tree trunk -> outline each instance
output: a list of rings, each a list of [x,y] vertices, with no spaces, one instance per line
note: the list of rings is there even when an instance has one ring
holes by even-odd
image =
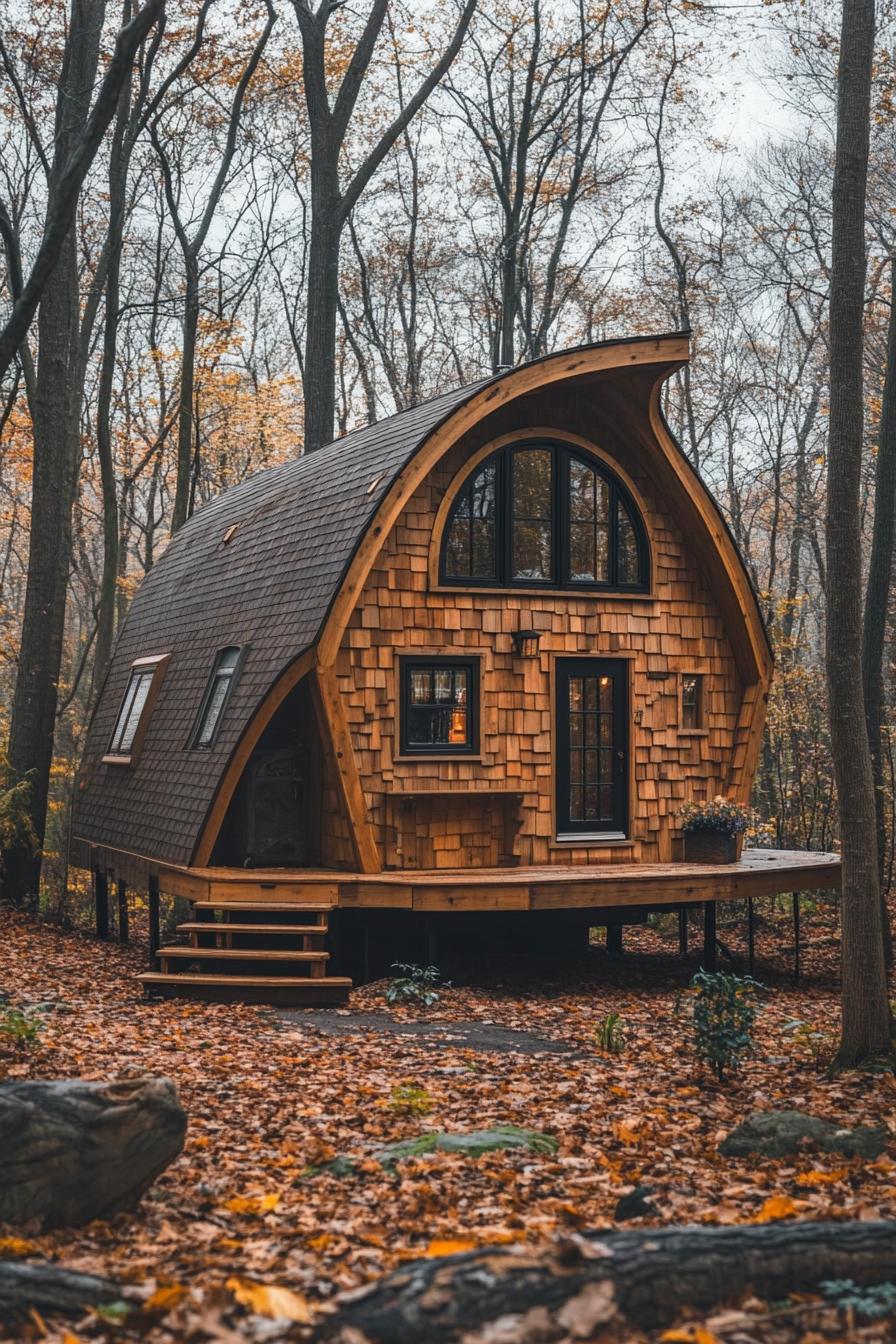
[[[539,1252],[489,1248],[459,1255],[411,1263],[377,1281],[364,1294],[352,1293],[323,1327],[321,1339],[365,1339],[371,1344],[450,1344],[463,1338],[474,1344],[475,1332],[504,1317],[531,1314],[533,1328],[543,1316],[546,1330],[539,1338],[567,1337],[567,1328],[549,1334],[551,1325],[566,1326],[575,1337],[591,1338],[598,1324],[618,1313],[641,1328],[652,1329],[671,1323],[681,1308],[703,1310],[749,1291],[766,1300],[812,1290],[827,1279],[851,1279],[860,1284],[890,1281],[896,1273],[896,1224],[891,1222],[817,1223],[803,1222],[750,1227],[669,1227],[630,1231],[592,1232]]]
[[[883,666],[894,552],[894,531],[896,527],[896,260],[894,256],[890,266],[891,299],[887,343],[886,366],[880,419],[878,452],[875,471],[874,521],[865,599],[862,658],[865,711],[875,793],[878,868],[879,880],[883,886],[886,845],[886,805],[884,771],[884,748],[882,737],[885,710]],[[885,900],[882,892],[882,917],[886,964],[892,965],[892,936]]]
[[[336,218],[340,207],[335,174],[320,170],[321,181],[312,192],[312,219],[309,252],[304,380],[304,445],[306,453],[319,448],[333,440],[335,418],[336,338],[338,303],[340,228]]]
[[[87,1308],[108,1305],[123,1298],[122,1286],[102,1278],[65,1269],[55,1264],[2,1262],[0,1266],[0,1321],[5,1323],[27,1317],[33,1308],[44,1315],[82,1315]]]
[[[197,258],[191,251],[184,255],[186,283],[182,329],[181,375],[180,380],[176,461],[176,486],[170,529],[173,536],[187,520],[189,513],[194,446],[194,408],[195,366],[199,313],[199,283]]]
[[[862,687],[862,571],[860,493],[863,439],[863,326],[866,265],[864,234],[869,140],[871,67],[874,41],[874,0],[845,0],[843,11],[838,89],[837,130],[832,206],[832,252],[830,309],[831,376],[826,531],[827,568],[831,577],[827,589],[826,663],[834,770],[838,797],[843,860],[842,941],[842,1032],[837,1062],[846,1067],[885,1053],[890,1049],[890,1018],[882,938],[874,789]]]
[[[115,632],[119,563],[119,516],[111,417],[119,317],[121,260],[125,212],[126,179],[132,139],[126,135],[131,99],[132,81],[129,73],[122,88],[110,155],[109,181],[108,271],[106,280],[105,313],[102,360],[97,398],[96,427],[97,450],[100,468],[103,524],[103,565],[98,602],[96,645],[93,670],[93,686],[95,695],[103,683],[110,659]],[[124,23],[130,18],[130,3],[126,0],[123,17]]]
[[[40,846],[44,840],[64,630],[67,585],[71,556],[71,515],[76,484],[83,374],[79,353],[79,293],[76,231],[73,226],[63,240],[58,260],[43,291],[38,317],[39,357],[33,407],[34,456],[27,584],[9,739],[9,762],[18,777],[32,772],[29,815]],[[105,0],[85,0],[73,6],[58,90],[55,153],[48,186],[48,215],[70,154],[83,135],[98,64],[99,41],[104,19]],[[19,846],[6,854],[2,891],[16,903],[37,900],[40,875],[40,854]]]
[[[182,1149],[187,1121],[173,1084],[168,1079],[144,1078],[107,1083],[72,1081],[6,1083],[0,1086],[0,1222],[23,1223],[37,1218],[44,1227],[80,1224],[132,1209],[155,1178],[172,1162]]]

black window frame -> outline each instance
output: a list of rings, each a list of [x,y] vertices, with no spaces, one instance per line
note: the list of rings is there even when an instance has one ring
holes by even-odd
[[[630,755],[631,749],[630,710],[631,696],[629,659],[574,657],[557,658],[555,666],[555,810],[556,838],[559,843],[586,844],[590,840],[621,843],[630,839],[631,807]],[[613,769],[613,818],[604,822],[598,819],[574,820],[570,817],[571,771],[570,717],[569,704],[569,680],[575,676],[588,677],[610,676],[613,680],[613,744],[611,749],[616,758]]]
[[[399,657],[399,698],[400,712],[399,735],[399,756],[431,756],[466,757],[479,755],[479,709],[480,661],[478,657],[438,655],[416,655]],[[409,726],[411,671],[425,669],[433,671],[467,669],[469,681],[469,698],[467,708],[467,742],[460,744],[410,743],[408,730]]]
[[[214,748],[235,684],[243,666],[248,649],[247,645],[226,645],[217,649],[202,698],[187,743],[187,750],[209,751]],[[221,662],[224,656],[236,650],[236,659],[231,669],[227,672],[227,688],[211,734],[207,741],[200,741],[203,725],[212,701],[216,685],[222,674]]]
[[[705,731],[705,680],[703,672],[688,672],[680,673],[679,708],[679,731],[686,733],[699,733]],[[695,721],[692,725],[685,722],[685,712],[688,707],[685,700],[685,683],[692,680],[695,685],[695,696],[694,701]]]
[[[539,439],[514,441],[484,458],[468,472],[454,498],[440,538],[439,586],[450,588],[540,589],[570,592],[634,594],[650,593],[651,581],[650,548],[641,512],[630,492],[605,462],[585,449],[561,440]],[[552,454],[551,483],[552,571],[550,579],[513,578],[513,456],[520,452],[535,449],[549,449]],[[605,580],[583,580],[570,578],[570,517],[569,464],[573,459],[582,463],[607,483],[609,495],[609,577]],[[448,541],[459,507],[479,473],[490,464],[495,467],[495,577],[451,574],[447,569]],[[639,564],[638,579],[632,583],[620,583],[620,506],[626,511],[635,534]]]

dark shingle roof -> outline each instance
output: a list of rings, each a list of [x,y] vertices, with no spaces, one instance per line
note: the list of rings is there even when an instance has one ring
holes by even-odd
[[[91,842],[170,862],[189,862],[225,765],[262,697],[287,665],[313,643],[361,536],[397,474],[433,429],[489,379],[446,394],[346,436],[315,453],[257,474],[203,507],[177,535],[141,585],[131,605],[89,733],[73,820],[73,834]],[[164,653],[172,654],[137,765],[130,768],[102,764],[133,659]],[[229,644],[250,646],[212,751],[184,750],[217,649]],[[234,523],[239,525],[228,545],[222,538]]]

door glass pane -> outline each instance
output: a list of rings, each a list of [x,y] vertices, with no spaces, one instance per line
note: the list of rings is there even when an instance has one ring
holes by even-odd
[[[624,826],[624,817],[620,815],[624,762],[619,757],[618,747],[625,741],[623,726],[617,731],[615,714],[619,708],[617,692],[622,694],[615,669],[602,675],[593,674],[567,675],[565,690],[561,688],[561,711],[559,727],[563,734],[562,745],[566,761],[558,795],[563,809],[569,801],[569,813],[557,814],[560,826],[568,824],[586,831],[590,829],[612,831]]]

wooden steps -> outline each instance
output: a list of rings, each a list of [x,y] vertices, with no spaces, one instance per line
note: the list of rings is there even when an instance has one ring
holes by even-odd
[[[279,1004],[344,1004],[351,988],[351,979],[326,974],[330,955],[324,948],[331,904],[266,901],[219,901],[207,899],[194,902],[197,917],[178,926],[177,932],[182,940],[159,948],[156,955],[159,968],[138,977],[147,995],[169,998],[182,997],[217,1002],[241,1002]]]
[[[221,935],[231,935],[235,929],[240,935],[261,934],[268,936],[286,935],[297,936],[322,936],[327,932],[326,927],[319,924],[276,924],[239,922],[227,923],[211,921],[209,922],[188,922],[178,926],[179,932],[200,935],[204,934]]]
[[[293,1006],[342,1004],[347,1001],[352,982],[349,977],[325,977],[321,978],[249,975],[224,975],[188,973],[172,974],[148,972],[138,977],[146,993],[152,997],[197,999],[209,1002],[236,1002]]]

